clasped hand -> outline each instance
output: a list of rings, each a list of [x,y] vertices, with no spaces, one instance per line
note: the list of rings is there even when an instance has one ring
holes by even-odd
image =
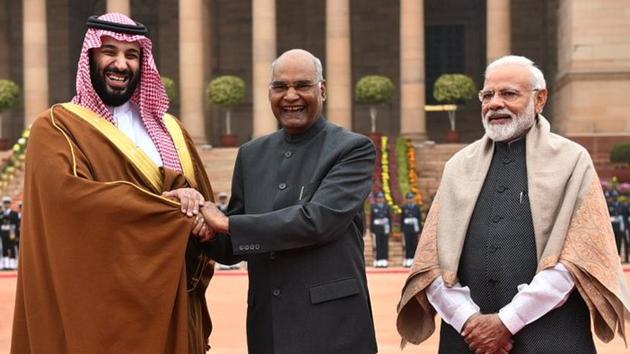
[[[181,205],[181,212],[190,217],[195,216],[193,228],[191,233],[201,241],[204,242],[213,239],[218,232],[228,232],[228,219],[212,202],[208,201],[196,190],[192,188],[181,188],[163,193],[161,196],[179,201]]]
[[[462,334],[466,343],[470,346],[468,347],[477,354],[509,353],[513,346],[512,335],[510,331],[505,326],[497,314],[477,314],[470,317],[464,327]]]

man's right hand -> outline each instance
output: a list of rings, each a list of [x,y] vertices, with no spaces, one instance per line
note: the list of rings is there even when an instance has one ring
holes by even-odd
[[[222,213],[216,206],[213,202],[206,202],[201,210],[204,220],[210,229],[217,233],[227,233],[229,230],[229,218]]]
[[[180,188],[162,193],[162,196],[168,198],[178,200],[181,204],[181,211],[188,216],[191,217],[198,214],[200,207],[204,205],[205,199],[201,193],[196,190],[192,188]]]
[[[489,314],[485,315],[473,315],[465,324],[462,334],[465,338],[465,342],[470,346],[468,347],[477,354],[509,353],[512,348],[512,334],[505,326],[497,314]]]

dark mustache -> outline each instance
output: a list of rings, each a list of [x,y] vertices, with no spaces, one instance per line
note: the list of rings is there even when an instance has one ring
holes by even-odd
[[[112,67],[111,68],[107,68],[105,69],[105,73],[112,73],[122,75],[127,75],[130,77],[134,76],[133,75],[133,73],[129,70],[120,70],[116,68]]]

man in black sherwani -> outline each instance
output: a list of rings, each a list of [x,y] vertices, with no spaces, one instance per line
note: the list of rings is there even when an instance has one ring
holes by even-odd
[[[208,243],[207,251],[221,263],[233,263],[243,259],[248,260],[249,282],[247,323],[248,349],[250,353],[300,354],[317,353],[342,353],[365,354],[377,352],[373,319],[365,271],[363,234],[365,226],[363,209],[364,201],[370,191],[375,160],[375,148],[369,139],[328,122],[321,114],[327,91],[320,60],[304,50],[289,50],[273,62],[269,96],[272,110],[282,129],[241,146],[236,160],[227,217],[209,203],[202,210],[205,221],[209,227],[219,234]]]

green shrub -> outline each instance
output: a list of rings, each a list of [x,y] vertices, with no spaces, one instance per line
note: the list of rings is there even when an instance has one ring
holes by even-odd
[[[462,74],[442,74],[436,81],[433,88],[433,96],[438,102],[449,103],[453,103],[455,104],[465,102],[474,97],[477,93],[476,85],[472,79],[466,75]]]
[[[207,96],[210,102],[213,104],[224,107],[231,107],[241,102],[245,96],[245,81],[239,77],[230,75],[224,75],[216,78],[210,82],[207,88]]]
[[[612,162],[625,163],[630,164],[630,143],[621,143],[614,146],[610,153],[610,159]]]
[[[174,82],[171,78],[163,76],[161,80],[165,88],[166,93],[172,105],[176,100],[177,98],[177,92],[176,87]]]
[[[14,82],[9,80],[0,80],[0,112],[14,107],[18,104],[20,95],[20,89],[18,85]]]
[[[392,81],[387,77],[379,75],[368,75],[361,78],[357,83],[355,89],[355,94],[357,102],[371,104],[378,104],[390,102],[395,92],[395,87]]]

